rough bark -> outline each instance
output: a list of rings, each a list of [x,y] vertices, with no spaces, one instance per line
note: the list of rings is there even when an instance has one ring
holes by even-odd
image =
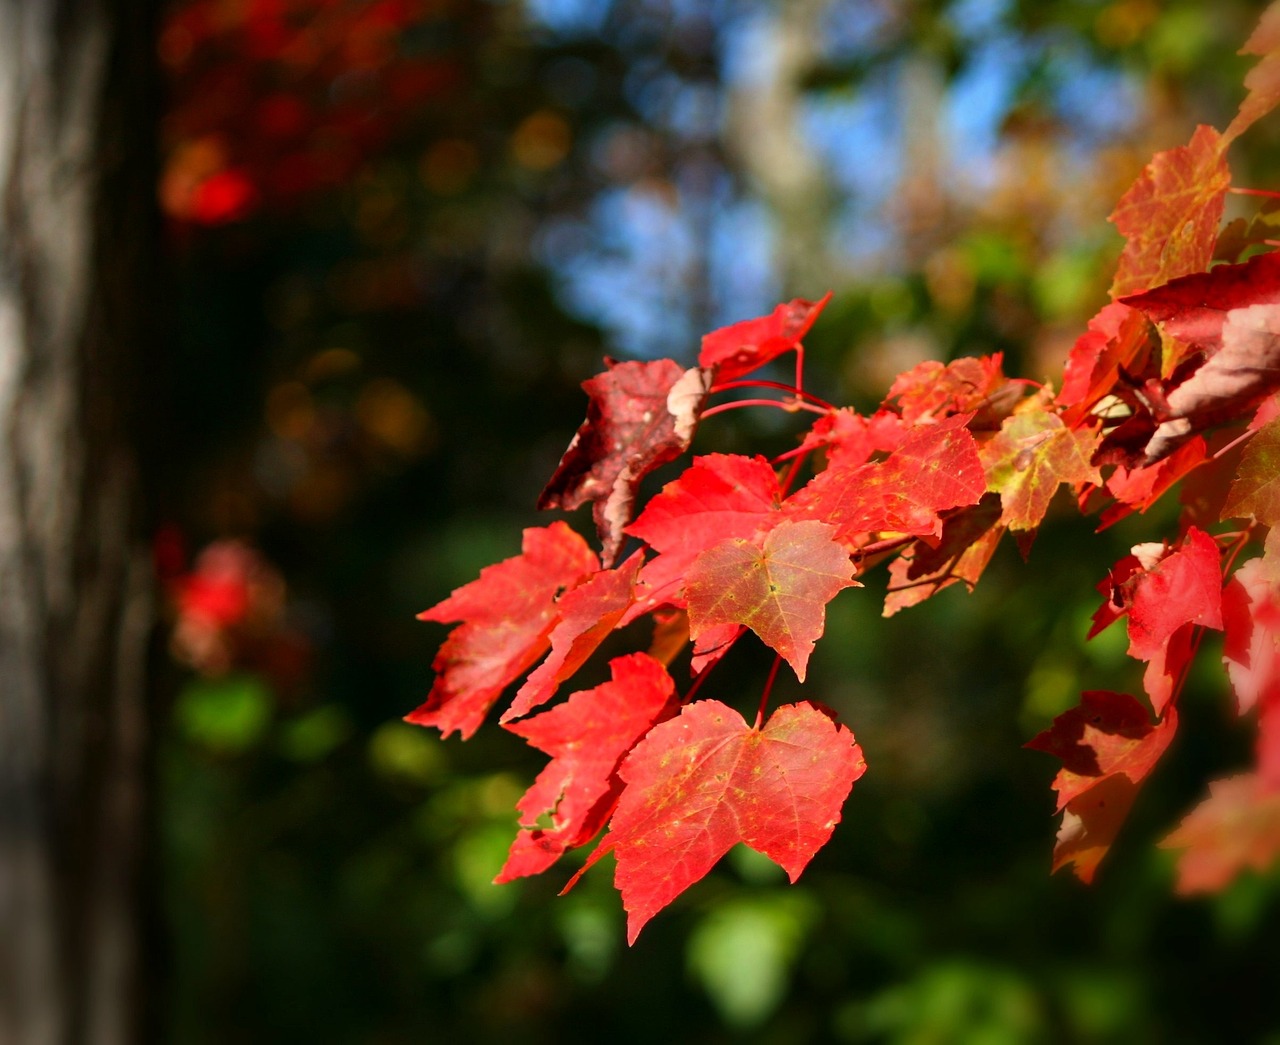
[[[140,1038],[141,876],[147,818],[145,661],[152,616],[151,571],[143,535],[136,424],[150,330],[153,187],[152,24],[149,0],[0,0],[0,562],[0,1043],[132,1042]]]

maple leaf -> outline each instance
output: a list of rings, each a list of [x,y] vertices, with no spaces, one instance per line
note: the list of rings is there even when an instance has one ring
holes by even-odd
[[[844,801],[867,765],[852,733],[810,702],[779,707],[762,728],[750,728],[736,710],[709,699],[686,706],[678,716],[654,727],[624,760],[618,772],[626,784],[605,838],[593,858],[610,850],[617,854],[615,881],[628,914],[628,939],[630,943],[653,916],[701,878],[739,841],[781,865],[793,883],[834,830]]]
[[[1221,890],[1245,870],[1266,871],[1280,854],[1280,794],[1255,774],[1243,774],[1209,783],[1209,796],[1189,813],[1176,830],[1159,843],[1162,848],[1183,849],[1178,861],[1176,890],[1182,894]]]
[[[698,365],[705,368],[714,368],[717,382],[724,383],[737,379],[765,365],[774,359],[797,347],[832,297],[829,291],[820,301],[814,302],[799,298],[778,305],[770,315],[736,323],[703,336]]]
[[[728,538],[752,536],[757,530],[783,518],[777,512],[781,494],[774,468],[762,457],[715,454],[695,458],[690,467],[648,502],[643,512],[625,531],[641,539],[659,554],[647,564],[641,576],[642,586],[634,614],[645,612],[664,602],[683,606],[683,580],[696,558],[706,549]]]
[[[1223,519],[1249,517],[1261,524],[1270,527],[1280,523],[1280,420],[1274,420],[1259,430],[1245,447],[1236,477],[1222,511]]]
[[[557,606],[559,619],[550,633],[551,653],[529,676],[514,697],[511,705],[499,720],[503,723],[526,714],[552,697],[560,683],[572,676],[588,659],[618,624],[633,602],[635,583],[643,557],[638,551],[617,569],[598,572],[562,595]]]
[[[1202,437],[1197,436],[1169,456],[1153,464],[1130,468],[1118,465],[1106,481],[1106,490],[1120,502],[1109,507],[1101,514],[1099,530],[1107,528],[1136,510],[1144,512],[1161,498],[1172,486],[1206,461],[1208,455],[1206,443]]]
[[[866,418],[850,408],[841,408],[821,416],[804,436],[799,450],[805,452],[820,449],[826,451],[828,468],[855,467],[864,463],[876,452],[892,452],[900,446],[907,433],[907,428],[898,412],[882,409]]]
[[[1099,311],[1089,322],[1085,333],[1076,340],[1066,363],[1062,388],[1055,401],[1057,405],[1071,408],[1064,417],[1069,426],[1075,427],[1102,398],[1111,394],[1122,372],[1141,370],[1149,344],[1148,323],[1141,312],[1121,302],[1112,302]]]
[[[689,448],[709,386],[709,372],[696,368],[687,370],[667,359],[644,362],[606,362],[608,369],[582,383],[589,396],[587,418],[575,435],[539,499],[538,509],[558,508],[571,510],[591,501],[593,515],[603,547],[603,565],[611,566],[621,548],[624,528],[630,520],[637,488],[644,476]]]
[[[903,421],[910,425],[932,421],[957,413],[998,415],[1000,407],[993,401],[998,393],[1012,392],[999,397],[1003,400],[1016,399],[1019,390],[1017,385],[1010,386],[1002,371],[1002,353],[983,357],[964,357],[947,364],[932,360],[923,361],[910,370],[898,375],[890,389],[885,401],[896,400]],[[993,418],[998,425],[1000,417]]]
[[[1194,525],[1188,529],[1183,545],[1174,551],[1158,544],[1138,545],[1115,565],[1097,589],[1104,595],[1104,603],[1094,615],[1089,639],[1123,616],[1128,616],[1129,656],[1146,661],[1169,657],[1169,642],[1184,625],[1195,625],[1219,629],[1223,628],[1220,554],[1215,540]],[[1179,657],[1168,663],[1163,661],[1149,680],[1148,692],[1157,682],[1157,676],[1181,665]]]
[[[525,529],[520,555],[483,569],[478,579],[454,591],[447,599],[418,615],[421,620],[462,623],[449,634],[432,663],[437,677],[425,702],[405,718],[409,723],[440,728],[444,737],[457,730],[466,738],[473,734],[504,688],[531,666],[547,650],[550,632],[558,617],[555,597],[598,569],[598,560],[585,541],[562,521],[545,528]]]
[[[696,641],[715,626],[745,625],[791,664],[801,682],[805,677],[808,659],[825,626],[825,606],[842,588],[857,586],[848,552],[834,539],[835,527],[812,520],[782,522],[758,540],[732,538],[718,543],[698,556],[686,577],[685,587],[691,634]]]
[[[585,844],[605,826],[622,786],[615,772],[623,755],[655,724],[675,712],[674,683],[661,664],[645,654],[637,653],[610,661],[611,681],[571,695],[565,703],[524,721],[504,726],[552,758],[517,804],[523,828],[513,842],[507,860],[495,880],[498,884],[546,870],[565,850]],[[543,817],[550,817],[550,827],[537,826]]]
[[[1101,474],[1090,461],[1099,441],[1099,433],[1091,429],[1069,429],[1055,413],[1042,409],[1021,411],[1007,418],[999,432],[982,446],[979,453],[987,478],[987,489],[1000,494],[1003,511],[1000,522],[1015,531],[1033,531],[1040,525],[1055,493],[1063,483],[1076,487],[1086,482],[1101,483]]]
[[[1063,764],[1052,784],[1058,796],[1057,811],[1064,815],[1055,850],[1053,871],[1072,863],[1078,878],[1089,883],[1126,818],[1139,788],[1164,753],[1176,730],[1176,709],[1170,707],[1164,717],[1153,724],[1146,709],[1131,695],[1106,691],[1088,691],[1082,694],[1081,704],[1056,717],[1052,726],[1025,745],[1059,758]]]
[[[1228,143],[1273,109],[1280,100],[1280,9],[1273,5],[1265,10],[1255,30],[1238,53],[1242,55],[1260,55],[1260,60],[1246,75],[1244,83],[1248,92],[1232,122],[1224,133],[1224,142]]]
[[[1127,240],[1110,291],[1115,299],[1166,283],[1173,278],[1205,270],[1212,260],[1231,175],[1224,156],[1226,143],[1214,128],[1200,124],[1188,145],[1157,153],[1118,203],[1109,219]]]
[[[1166,395],[1167,412],[1145,448],[1148,463],[1161,459],[1199,430],[1238,417],[1280,387],[1280,253],[1260,254],[1239,265],[1220,265],[1208,272],[1181,278],[1124,301],[1145,313],[1168,333],[1206,354],[1205,361]]]
[[[836,526],[838,540],[854,544],[869,532],[891,532],[922,536],[942,533],[941,511],[976,504],[986,490],[978,448],[967,428],[968,415],[955,415],[938,423],[915,426],[886,460],[850,465],[834,462],[785,502],[782,509],[794,518],[813,518]]]
[[[940,542],[936,549],[919,540],[914,542],[891,563],[883,616],[889,617],[901,610],[919,603],[958,581],[963,581],[971,592],[988,564],[1005,531],[999,520],[1001,509],[998,501],[993,497],[970,508],[959,511],[945,521]]]

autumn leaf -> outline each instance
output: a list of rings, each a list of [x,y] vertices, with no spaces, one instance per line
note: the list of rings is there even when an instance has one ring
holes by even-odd
[[[584,540],[561,521],[548,527],[525,529],[521,554],[483,569],[478,579],[454,591],[450,597],[419,615],[419,620],[462,623],[449,634],[432,663],[437,677],[425,703],[405,718],[411,723],[439,728],[444,736],[458,730],[465,738],[473,734],[504,688],[527,670],[547,650],[550,633],[558,617],[556,595],[598,570],[598,561]]]
[[[991,497],[970,508],[958,512],[946,520],[938,547],[931,547],[923,541],[915,541],[891,563],[883,616],[889,617],[903,609],[920,603],[948,586],[962,580],[971,592],[995,552],[1005,528],[999,524],[1001,509],[997,498]]]
[[[1234,482],[1222,511],[1223,519],[1251,517],[1257,523],[1270,527],[1280,523],[1280,420],[1274,420],[1255,433],[1246,446]]]
[[[708,548],[731,537],[750,538],[757,530],[783,518],[777,512],[781,495],[775,470],[763,457],[713,454],[695,458],[690,467],[648,502],[643,512],[626,530],[659,553],[643,570],[636,611],[641,613],[665,602],[682,606],[684,578],[696,558]]]
[[[1176,889],[1181,895],[1222,890],[1245,870],[1263,872],[1269,869],[1280,855],[1280,792],[1268,786],[1255,774],[1243,774],[1209,783],[1209,796],[1191,811],[1175,831],[1159,843],[1162,848],[1183,850],[1178,859]]]
[[[798,298],[777,306],[771,315],[736,323],[703,336],[698,365],[704,368],[713,368],[717,384],[733,381],[765,365],[786,352],[797,348],[833,295],[829,291],[820,301],[813,302]]]
[[[1001,407],[996,402],[997,395],[1010,410],[1017,397],[1020,385],[1008,382],[1002,371],[1002,353],[983,357],[964,357],[947,364],[932,360],[923,361],[897,377],[890,388],[885,402],[896,400],[903,421],[910,425],[939,420],[956,413],[998,415]],[[994,428],[1002,418],[994,416]]]
[[[1280,9],[1273,4],[1264,11],[1257,26],[1238,54],[1260,56],[1260,60],[1246,75],[1244,83],[1248,92],[1237,113],[1224,134],[1224,143],[1229,143],[1259,119],[1272,111],[1280,100]]]
[[[1220,630],[1222,626],[1220,553],[1214,538],[1193,526],[1188,532],[1182,547],[1164,555],[1137,578],[1128,608],[1129,655],[1146,661],[1160,650],[1179,627],[1189,623]]]
[[[588,416],[572,440],[538,502],[539,509],[557,508],[571,510],[589,502],[593,504],[593,515],[603,547],[603,565],[611,566],[622,546],[624,527],[630,522],[637,489],[644,476],[686,450],[692,439],[709,385],[709,372],[696,368],[685,370],[671,360],[664,360],[620,363],[606,359],[608,370],[582,383],[589,396]]]
[[[837,539],[854,545],[870,531],[938,536],[942,529],[941,511],[977,503],[986,489],[976,444],[966,427],[968,415],[954,415],[939,423],[915,426],[888,459],[850,466],[833,463],[784,503],[783,509],[791,518],[814,518],[837,527]]]
[[[804,436],[799,450],[806,452],[821,449],[827,454],[827,468],[852,468],[863,464],[875,454],[892,452],[901,445],[909,430],[897,412],[883,409],[866,418],[850,408],[841,408],[821,416]]]
[[[1142,313],[1126,304],[1112,302],[1099,311],[1088,323],[1086,331],[1074,343],[1065,367],[1062,388],[1055,401],[1058,406],[1070,407],[1063,419],[1073,428],[1105,397],[1111,395],[1122,372],[1140,372],[1151,340],[1148,336],[1149,324]]]
[[[1026,747],[1053,755],[1063,762],[1053,784],[1063,821],[1055,850],[1053,871],[1072,863],[1079,879],[1090,882],[1128,814],[1138,790],[1168,746],[1177,728],[1176,709],[1170,707],[1162,719],[1153,724],[1146,709],[1131,695],[1106,691],[1083,692],[1081,704],[1057,717],[1052,726],[1029,742]]]
[[[1069,429],[1055,413],[1044,410],[1026,410],[1008,417],[998,433],[981,447],[979,453],[987,478],[987,489],[1000,494],[1003,512],[1000,522],[1015,531],[1033,531],[1040,525],[1057,490],[1064,483],[1074,487],[1087,482],[1101,483],[1101,474],[1091,462],[1100,435],[1092,429]]]
[[[723,541],[699,555],[688,575],[685,586],[691,634],[696,641],[717,625],[745,625],[792,665],[800,681],[804,681],[808,659],[825,626],[825,606],[842,588],[857,586],[848,552],[834,540],[834,528],[816,521],[783,522],[758,541],[736,538]]]
[[[505,727],[553,758],[517,804],[523,828],[513,841],[507,861],[494,881],[501,883],[546,870],[565,850],[585,844],[605,826],[622,785],[614,773],[620,760],[652,726],[675,711],[674,684],[662,665],[645,654],[637,653],[610,661],[611,681],[573,695],[564,703],[534,717]],[[550,826],[538,826],[547,817]]]
[[[1153,464],[1130,468],[1123,465],[1117,466],[1105,482],[1106,489],[1118,502],[1101,513],[1099,529],[1105,529],[1135,511],[1144,512],[1161,498],[1171,487],[1206,461],[1209,456],[1205,440],[1197,435],[1169,456]]]
[[[1219,265],[1210,271],[1178,279],[1156,289],[1125,299],[1126,303],[1144,312],[1167,332],[1205,354],[1205,361],[1166,395],[1168,411],[1145,448],[1148,463],[1161,459],[1199,430],[1239,417],[1280,386],[1280,253],[1260,254],[1239,265]]]
[[[557,606],[559,618],[549,636],[551,651],[547,658],[531,673],[499,721],[504,723],[526,714],[552,697],[560,683],[572,676],[588,659],[618,624],[633,602],[636,579],[643,557],[638,551],[617,569],[598,572],[562,595]]]
[[[739,841],[779,864],[794,882],[831,834],[853,784],[865,771],[864,757],[852,733],[810,702],[779,707],[762,729],[749,727],[737,711],[717,701],[700,701],[686,706],[677,717],[655,726],[625,759],[618,772],[626,784],[600,851],[614,851],[617,861],[615,880],[628,914],[628,939],[630,943],[653,916],[701,878]]]
[[[1117,299],[1158,286],[1175,278],[1207,269],[1212,259],[1231,175],[1224,156],[1226,143],[1214,128],[1201,124],[1188,145],[1158,153],[1118,203],[1110,218],[1126,241],[1110,292]]]

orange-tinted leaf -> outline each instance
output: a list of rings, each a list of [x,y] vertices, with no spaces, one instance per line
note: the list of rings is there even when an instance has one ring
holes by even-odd
[[[685,586],[691,633],[696,642],[715,626],[740,625],[748,627],[791,664],[801,682],[804,678],[809,655],[825,627],[825,605],[842,589],[856,585],[848,552],[834,540],[834,528],[819,521],[782,522],[757,540],[734,538],[718,543],[698,557],[689,572]]]
[[[1230,884],[1243,870],[1267,871],[1280,855],[1280,793],[1269,787],[1254,773],[1210,782],[1209,796],[1193,809],[1174,832],[1160,842],[1161,847],[1184,850],[1178,861],[1177,892],[1184,894],[1219,890]]]
[[[619,623],[624,613],[633,603],[636,577],[643,559],[639,551],[617,569],[598,572],[561,596],[557,606],[559,619],[550,633],[551,653],[528,677],[501,718],[503,723],[526,714],[552,697],[560,683],[572,676],[589,658]]]
[[[838,539],[855,545],[871,531],[938,536],[942,529],[941,511],[977,503],[986,489],[976,444],[966,427],[968,415],[955,415],[941,422],[915,426],[887,460],[850,466],[835,462],[784,503],[784,511],[795,518],[817,519],[836,526]]]
[[[703,336],[698,365],[705,368],[714,368],[717,381],[722,383],[734,380],[755,370],[798,346],[832,296],[830,291],[817,303],[799,299],[778,305],[770,315],[733,324]]]
[[[439,728],[445,736],[459,730],[465,738],[473,734],[502,690],[530,667],[547,649],[551,630],[559,616],[555,600],[561,590],[572,587],[599,567],[595,556],[584,540],[561,521],[546,528],[525,529],[521,555],[483,569],[478,579],[456,590],[450,597],[419,615],[419,619],[442,622],[462,621],[445,640],[432,665],[438,675],[425,703],[405,718],[411,723]]]
[[[940,543],[935,549],[922,541],[916,541],[891,563],[883,616],[888,617],[905,608],[916,605],[958,581],[963,581],[971,592],[989,562],[1005,530],[999,523],[1001,509],[997,498],[991,497],[948,518],[944,524]]]
[[[590,398],[586,420],[575,435],[540,498],[537,507],[572,510],[590,501],[603,548],[602,558],[606,566],[612,565],[622,545],[624,527],[630,522],[636,491],[644,476],[689,448],[709,385],[709,373],[695,368],[686,371],[672,360],[618,363],[607,359],[608,370],[582,383]]]
[[[660,663],[642,653],[611,660],[611,682],[572,695],[565,703],[525,721],[505,727],[553,758],[518,803],[523,828],[512,843],[508,859],[496,879],[497,883],[545,871],[565,850],[585,844],[604,827],[622,784],[615,774],[619,761],[654,724],[674,712],[674,684]],[[549,817],[550,827],[538,827],[539,819]]]
[[[773,467],[762,457],[714,454],[696,458],[688,469],[653,498],[626,532],[643,540],[660,554],[649,562],[642,573],[636,610],[641,613],[665,602],[683,606],[684,578],[696,558],[706,549],[731,537],[745,538],[782,517],[777,512],[781,494]]]
[[[1246,517],[1269,527],[1280,523],[1280,419],[1268,424],[1255,434],[1245,447],[1236,478],[1232,486],[1222,513],[1224,519]]]
[[[1118,203],[1110,218],[1127,241],[1110,291],[1114,299],[1156,287],[1174,278],[1206,270],[1212,259],[1231,175],[1225,159],[1225,143],[1216,130],[1203,124],[1197,128],[1189,144],[1157,154]]]
[[[1224,142],[1228,143],[1273,109],[1280,100],[1280,9],[1273,5],[1265,10],[1258,25],[1239,53],[1260,56],[1260,60],[1246,75],[1244,82],[1248,92],[1237,113],[1224,134]]]
[[[928,359],[896,377],[885,401],[896,400],[903,420],[910,425],[932,421],[957,413],[975,413],[991,405],[993,397],[1009,385],[1002,371],[1002,353],[980,358],[964,357],[947,364]]]
[[[1003,507],[1001,522],[1014,531],[1033,531],[1040,525],[1054,495],[1063,483],[1075,487],[1087,482],[1101,483],[1101,474],[1091,462],[1100,435],[1092,429],[1069,430],[1056,414],[1043,410],[1026,410],[1009,417],[996,435],[982,446],[979,452],[987,478],[987,488],[1000,494]]]
[[[1146,709],[1130,695],[1105,691],[1083,692],[1081,704],[1057,717],[1052,726],[1026,745],[1059,758],[1063,764],[1052,786],[1058,794],[1057,808],[1064,816],[1055,851],[1053,870],[1072,864],[1078,877],[1088,882],[1122,826],[1138,790],[1168,746],[1176,730],[1176,709],[1169,708],[1164,718],[1153,724]]]
[[[627,757],[618,771],[626,784],[600,851],[614,850],[617,858],[615,881],[628,914],[628,939],[632,943],[646,922],[709,871],[736,843],[742,842],[780,865],[794,882],[833,831],[852,785],[865,772],[865,761],[852,733],[814,705],[806,703],[779,707],[762,729],[751,729],[736,711],[717,701],[700,701],[685,707],[678,717],[655,726]]]

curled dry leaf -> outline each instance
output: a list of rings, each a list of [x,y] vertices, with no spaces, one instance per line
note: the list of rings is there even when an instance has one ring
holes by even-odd
[[[587,418],[577,432],[538,501],[538,507],[570,510],[592,502],[594,518],[603,547],[602,560],[607,567],[613,564],[622,546],[624,527],[631,521],[636,491],[643,477],[688,449],[710,384],[709,372],[698,368],[685,370],[671,360],[619,363],[608,359],[608,369],[582,384],[590,397]]]

